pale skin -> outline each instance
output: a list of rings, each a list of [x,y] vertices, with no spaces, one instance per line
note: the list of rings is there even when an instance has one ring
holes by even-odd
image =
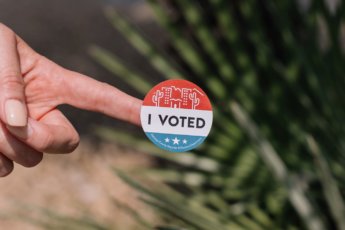
[[[8,27],[0,23],[0,176],[6,176],[11,173],[15,162],[26,167],[33,167],[41,161],[44,153],[71,153],[79,144],[79,135],[67,119],[56,107],[62,104],[68,104],[83,109],[99,112],[117,119],[140,125],[140,109],[142,101],[127,94],[107,84],[99,82],[93,79],[78,73],[65,69],[37,53],[32,49]]]

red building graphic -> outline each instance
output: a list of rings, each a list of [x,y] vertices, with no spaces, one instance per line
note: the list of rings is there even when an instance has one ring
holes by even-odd
[[[199,104],[200,104],[200,100],[199,96],[203,96],[203,92],[202,94],[198,89],[194,88],[193,89],[189,88],[180,88],[172,86],[168,86],[170,87],[161,87],[161,89],[156,90],[152,97],[152,101],[156,106],[161,107],[179,108],[188,109],[196,109]]]

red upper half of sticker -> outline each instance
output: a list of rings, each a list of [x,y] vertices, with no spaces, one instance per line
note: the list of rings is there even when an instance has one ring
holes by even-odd
[[[146,106],[166,107],[170,108],[200,110],[212,110],[211,104],[207,96],[203,90],[199,87],[193,83],[185,80],[169,80],[162,82],[151,89],[144,99],[143,105]]]

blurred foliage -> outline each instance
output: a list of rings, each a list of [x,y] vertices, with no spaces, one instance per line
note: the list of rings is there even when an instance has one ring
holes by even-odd
[[[161,74],[162,80],[172,78],[185,78],[201,86],[210,97],[214,108],[214,125],[211,134],[201,147],[188,153],[167,153],[155,147],[141,136],[130,135],[119,131],[100,128],[96,132],[110,141],[116,141],[152,155],[158,160],[157,168],[130,174],[116,172],[122,179],[143,193],[141,200],[157,210],[167,225],[156,229],[200,229],[204,230],[239,229],[345,229],[345,207],[343,198],[345,194],[345,89],[345,8],[341,1],[302,0],[296,1],[284,0],[264,1],[189,0],[149,0],[158,20],[169,36],[163,50],[156,48],[154,38],[147,38],[125,19],[112,9],[107,9],[107,16],[113,25],[152,65]],[[153,85],[142,73],[133,72],[128,62],[124,63],[112,53],[99,47],[92,47],[91,54],[99,63],[122,79],[144,96]],[[157,182],[153,186],[140,184],[131,178],[139,175]],[[142,210],[129,210],[130,215],[137,218]]]
[[[112,9],[108,9],[107,15],[112,23],[141,54],[145,56],[164,79],[183,77],[200,85],[210,95],[214,108],[214,127],[206,142],[199,148],[189,153],[164,153],[139,137],[127,136],[119,131],[99,129],[99,134],[110,140],[120,140],[160,159],[157,168],[137,173],[168,185],[169,189],[162,190],[162,185],[154,188],[140,184],[127,175],[118,172],[122,179],[145,194],[143,201],[156,208],[168,223],[191,229],[345,229],[345,206],[343,202],[345,181],[345,122],[345,75],[345,8],[340,1],[292,1],[288,0],[272,1],[257,1],[253,0],[239,1],[211,0],[192,1],[150,0],[151,5],[162,27],[166,30],[169,39],[162,51],[155,47],[154,38],[146,38],[132,25]],[[144,95],[153,84],[143,80],[148,78],[139,73],[133,73],[130,66],[100,47],[93,47],[91,53],[103,66],[118,76],[122,76],[127,83]]]

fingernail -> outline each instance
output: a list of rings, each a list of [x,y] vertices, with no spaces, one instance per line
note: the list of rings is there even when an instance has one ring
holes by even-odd
[[[10,99],[6,101],[5,105],[5,109],[6,117],[8,125],[18,127],[22,127],[27,125],[27,112],[25,107],[23,103],[18,100],[12,99]]]

